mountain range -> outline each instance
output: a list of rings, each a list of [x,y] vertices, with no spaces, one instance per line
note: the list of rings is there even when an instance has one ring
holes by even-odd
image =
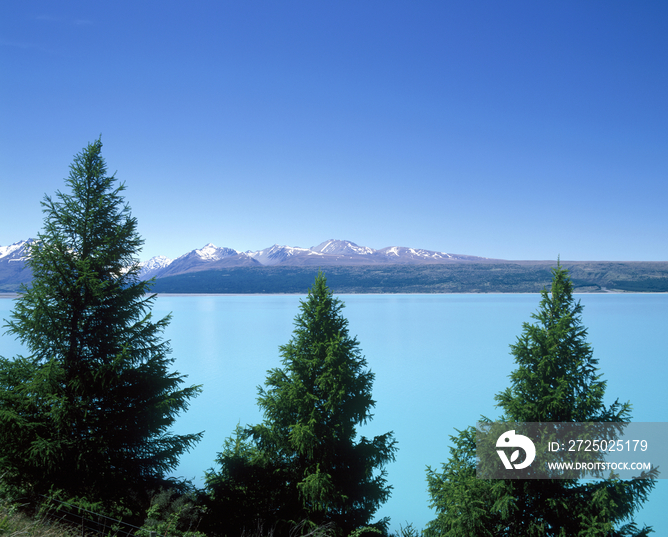
[[[414,265],[456,263],[486,263],[497,261],[482,257],[454,254],[407,247],[392,246],[377,250],[348,241],[331,239],[309,248],[275,245],[261,250],[241,252],[231,248],[216,246],[210,243],[201,248],[186,253],[175,259],[159,256],[141,262],[140,279],[161,278],[196,272],[235,267],[286,266],[301,267],[310,267],[376,265]],[[31,278],[30,270],[26,270],[27,248],[35,239],[21,240],[9,246],[0,247],[0,291],[14,290],[19,284],[28,282]]]
[[[230,248],[220,248],[210,243],[200,249],[193,250],[173,260],[159,256],[142,263],[141,278],[146,279],[153,277],[160,278],[193,272],[234,267],[285,266],[316,267],[362,265],[412,265],[466,262],[480,263],[493,261],[487,258],[455,254],[405,247],[388,247],[377,250],[364,246],[359,246],[351,241],[331,239],[320,244],[309,248],[275,245],[261,250],[241,252]]]
[[[263,250],[241,252],[231,248],[217,247],[212,244],[188,252],[173,260],[159,255],[141,263],[140,279],[157,278],[151,290],[157,293],[305,293],[319,269],[325,270],[333,291],[337,293],[484,293],[492,292],[537,293],[551,282],[550,268],[556,261],[512,261],[446,253],[406,247],[388,247],[377,250],[348,241],[332,239],[309,248],[274,245]],[[668,292],[668,262],[561,261],[568,267],[577,292]],[[33,276],[26,264],[28,248],[33,238],[0,248],[0,292],[17,292],[21,284],[28,284]]]

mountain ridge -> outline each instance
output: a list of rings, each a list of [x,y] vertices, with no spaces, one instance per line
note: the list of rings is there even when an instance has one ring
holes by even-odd
[[[330,239],[315,246],[308,248],[275,244],[262,250],[242,252],[228,247],[218,247],[210,242],[201,248],[191,250],[174,259],[160,255],[141,262],[140,279],[155,279],[203,271],[237,267],[285,266],[318,267],[372,265],[392,265],[399,264],[412,265],[463,262],[473,262],[482,263],[500,260],[399,246],[390,246],[378,250],[365,246],[361,246],[349,240]],[[14,290],[31,280],[31,273],[25,262],[28,256],[27,248],[36,239],[20,240],[8,246],[0,246],[0,291]]]
[[[346,240],[329,239],[315,246],[308,248],[275,244],[262,250],[241,252],[230,248],[220,248],[210,243],[201,249],[191,251],[170,262],[155,257],[142,263],[141,279],[153,277],[158,278],[199,271],[242,266],[327,266],[379,264],[422,264],[464,262],[483,262],[500,261],[482,257],[454,254],[414,248],[393,246],[377,250]],[[159,268],[155,268],[161,260],[164,264]]]
[[[261,250],[241,252],[231,248],[217,247],[211,243],[172,259],[158,255],[140,263],[140,279],[156,278],[153,291],[161,293],[300,293],[307,289],[319,269],[325,270],[335,292],[358,293],[441,293],[538,292],[551,282],[550,268],[556,264],[556,260],[531,261],[501,260],[405,247],[392,246],[377,250],[348,241],[331,239],[310,248],[275,245]],[[569,267],[577,292],[668,292],[668,262],[561,261],[562,266]],[[34,239],[28,239],[0,248],[0,293],[17,292],[23,284],[28,285],[33,277],[27,264],[27,249]]]

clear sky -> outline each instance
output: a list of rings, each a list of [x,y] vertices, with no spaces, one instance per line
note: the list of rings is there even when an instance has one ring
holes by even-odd
[[[61,189],[73,156],[101,134],[108,168],[127,184],[126,196],[146,243],[140,258],[162,255],[172,258],[210,242],[240,250],[257,250],[275,243],[307,247],[335,237],[375,248],[395,245],[506,259],[626,260],[668,260],[668,3],[664,1],[378,1],[117,1],[113,2],[4,0],[0,12],[0,246],[35,236],[42,226],[40,199]]]

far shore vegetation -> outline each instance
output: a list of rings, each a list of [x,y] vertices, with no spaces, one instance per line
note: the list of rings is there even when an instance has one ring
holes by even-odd
[[[470,263],[434,265],[336,266],[325,267],[329,285],[336,294],[378,293],[387,294],[455,293],[540,293],[542,289],[551,287],[551,266],[557,262],[536,263],[527,262],[496,264],[480,264]],[[187,293],[244,294],[303,294],[319,271],[318,267],[238,267],[176,275],[157,279],[152,291],[159,293],[183,294]],[[645,293],[668,292],[668,262],[574,262],[561,264],[570,271],[575,293],[641,292]]]

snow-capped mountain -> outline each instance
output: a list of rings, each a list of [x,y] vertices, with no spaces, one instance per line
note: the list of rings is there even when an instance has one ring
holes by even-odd
[[[25,262],[28,256],[28,247],[36,240],[32,239],[17,242],[7,246],[0,246],[0,291],[11,291],[16,289],[20,284],[29,282],[32,278],[32,274],[29,268],[26,267]]]
[[[394,246],[376,250],[369,247],[361,246],[346,240],[329,240],[309,249],[330,256],[336,256],[338,264],[358,264],[362,263],[373,264],[379,263],[388,264],[443,263],[457,261],[482,261],[486,258],[453,254],[428,250]]]
[[[310,248],[311,251],[333,255],[370,255],[376,252],[372,248],[366,247],[361,247],[351,241],[343,240],[336,240],[332,239]]]
[[[24,261],[27,257],[27,250],[30,244],[36,241],[32,238],[27,240],[23,240],[12,244],[8,246],[0,246],[0,262],[6,262],[8,263],[20,261]]]
[[[257,261],[261,264],[271,266],[281,264],[291,264],[296,260],[303,259],[310,256],[317,256],[322,255],[314,250],[297,247],[274,245],[265,249],[254,252],[247,251],[246,254]]]
[[[233,249],[224,247],[220,248],[209,243],[200,249],[193,250],[173,260],[160,256],[154,257],[144,263],[140,275],[141,279],[157,278],[201,270],[212,270],[216,268],[235,266],[245,266],[256,264],[247,254]]]
[[[360,246],[350,241],[332,239],[310,248],[276,245],[257,251],[240,252],[229,248],[219,248],[210,243],[200,249],[189,252],[170,262],[165,257],[154,258],[145,264],[145,268],[140,275],[144,280],[153,277],[157,278],[191,272],[238,266],[316,266],[382,264],[425,264],[461,262],[482,262],[491,261],[486,258],[453,254],[405,247],[389,247],[377,250],[364,246]]]
[[[141,262],[140,278],[144,280],[152,278],[158,274],[170,264],[174,261],[164,256],[155,256],[147,261]]]
[[[217,247],[211,243],[209,243],[202,248],[194,250],[179,257],[177,260],[190,259],[198,259],[204,261],[217,261],[225,257],[236,255],[240,252],[233,249],[224,247],[221,248]]]
[[[421,262],[439,262],[462,261],[482,261],[486,259],[478,257],[455,254],[403,247],[387,247],[376,251],[376,254],[382,255],[391,262],[393,260],[400,263]]]

